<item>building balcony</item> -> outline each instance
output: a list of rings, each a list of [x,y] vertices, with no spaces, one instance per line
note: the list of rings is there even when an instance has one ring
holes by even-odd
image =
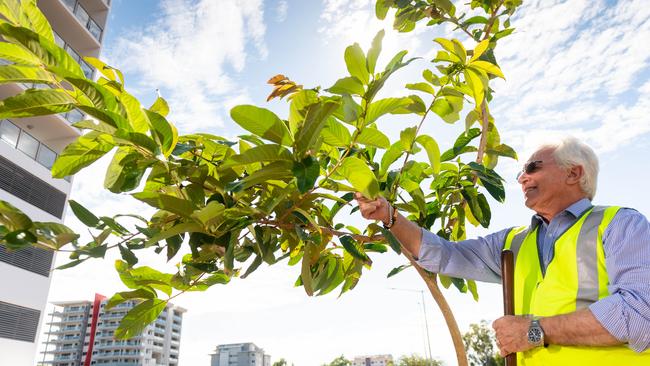
[[[103,25],[105,25],[109,7],[103,0],[49,0],[38,4],[41,9],[50,15],[52,26],[67,39],[71,38],[72,43],[93,46],[99,48],[103,35]],[[76,35],[72,35],[72,31],[79,33]]]

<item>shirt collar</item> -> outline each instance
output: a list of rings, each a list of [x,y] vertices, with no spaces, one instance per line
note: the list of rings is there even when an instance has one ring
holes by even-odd
[[[583,198],[566,207],[560,214],[564,212],[571,214],[574,218],[578,218],[584,212],[592,207],[591,201],[587,198]],[[531,230],[536,228],[536,227],[544,222],[543,218],[537,214],[533,214],[531,221]]]

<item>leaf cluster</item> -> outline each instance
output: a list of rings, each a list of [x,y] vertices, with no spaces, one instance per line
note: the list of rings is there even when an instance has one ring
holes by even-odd
[[[423,72],[421,81],[407,84],[407,96],[381,98],[381,90],[391,76],[416,60],[399,51],[382,67],[378,66],[384,32],[379,32],[366,52],[356,43],[346,48],[344,58],[348,73],[329,87],[307,89],[281,74],[268,80],[273,88],[268,100],[286,97],[290,110],[284,119],[264,107],[242,104],[230,110],[231,119],[246,132],[235,139],[204,133],[181,135],[169,118],[169,106],[161,96],[147,108],[125,89],[123,73],[95,58],[84,58],[102,75],[95,81],[87,79],[76,62],[54,42],[49,24],[31,1],[10,0],[0,5],[0,37],[0,57],[8,62],[0,67],[0,83],[28,82],[40,86],[0,101],[0,118],[16,118],[64,113],[76,108],[88,117],[73,125],[84,133],[61,152],[52,169],[53,177],[63,177],[77,173],[108,154],[113,155],[104,178],[104,188],[116,194],[126,194],[156,210],[149,218],[131,213],[99,217],[76,201],[70,201],[71,211],[90,230],[93,240],[79,244],[79,236],[61,224],[33,222],[11,205],[0,201],[0,242],[15,250],[34,244],[60,251],[65,244],[71,250],[69,268],[92,258],[103,258],[108,250],[118,249],[123,260],[116,261],[116,270],[128,290],[114,295],[109,302],[110,307],[129,300],[139,303],[123,320],[115,335],[126,338],[136,335],[164,309],[166,302],[185,291],[202,291],[216,284],[226,284],[234,275],[245,279],[264,264],[271,265],[284,261],[301,269],[295,283],[309,295],[323,295],[338,289],[340,295],[356,286],[364,270],[371,267],[373,253],[401,252],[400,244],[390,232],[373,223],[363,231],[339,219],[340,213],[356,211],[351,202],[355,191],[369,198],[384,196],[409,218],[427,229],[438,223],[442,237],[457,240],[465,237],[465,222],[488,227],[491,211],[483,190],[500,202],[506,198],[502,180],[494,170],[499,156],[517,158],[511,147],[501,143],[494,119],[487,106],[493,92],[488,85],[493,77],[504,77],[494,58],[499,16],[493,14],[502,4],[478,4],[490,14],[481,34],[490,35],[469,49],[457,39],[438,38],[434,41],[440,48],[431,68]],[[397,8],[396,29],[409,31],[423,17],[461,23],[451,2],[446,1],[377,1],[377,14],[381,19],[390,8]],[[442,152],[434,137],[418,132],[432,112],[446,123],[456,123],[465,114],[465,127],[451,148]],[[140,250],[153,251],[177,263],[177,273],[163,273],[147,266],[136,267]],[[401,130],[397,141],[391,141],[379,125],[389,115],[409,116],[420,121]],[[474,282],[440,276],[441,284],[477,294]],[[466,153],[477,153],[476,161],[462,162]],[[467,33],[476,22],[459,26]],[[412,158],[422,151],[427,157],[422,161]],[[474,107],[464,114],[466,104]]]

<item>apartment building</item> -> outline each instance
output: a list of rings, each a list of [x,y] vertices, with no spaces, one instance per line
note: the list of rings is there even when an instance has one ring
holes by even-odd
[[[252,343],[237,343],[235,344],[226,344],[217,346],[214,354],[211,354],[211,366],[271,366],[270,355],[265,354],[263,349]]]
[[[373,355],[359,356],[355,356],[352,363],[352,366],[384,366],[393,365],[393,359],[392,355],[389,354],[385,355]]]
[[[148,325],[140,335],[126,340],[114,340],[114,333],[125,314],[137,304],[133,301],[128,301],[109,310],[105,308],[107,299],[98,293],[93,301],[77,301],[55,302],[56,310],[50,314],[49,330],[46,332],[44,364],[55,366],[78,366],[101,365],[138,366],[178,366],[182,319],[185,309],[169,304],[152,324]]]
[[[81,112],[75,110],[62,115],[6,120],[0,120],[0,199],[8,202],[20,209],[36,221],[47,221],[62,222],[65,212],[66,203],[71,187],[71,179],[52,179],[50,170],[54,161],[63,148],[81,134],[70,124],[85,118]],[[50,271],[54,262],[53,252],[35,248],[11,251],[0,245],[0,325],[0,365],[23,366],[33,366],[37,351],[37,336],[46,304],[50,283]],[[50,22],[55,33],[56,42],[78,61],[88,77],[93,77],[94,70],[81,59],[81,55],[99,57],[110,6],[110,0],[39,0],[38,5]],[[13,84],[0,86],[0,100],[19,93],[28,88],[46,87],[42,85]],[[9,63],[0,59],[0,65]]]

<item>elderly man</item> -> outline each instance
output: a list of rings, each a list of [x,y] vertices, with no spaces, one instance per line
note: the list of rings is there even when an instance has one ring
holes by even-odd
[[[357,198],[363,218],[382,221],[412,254],[416,255],[419,264],[430,271],[457,277],[500,283],[500,252],[510,248],[515,254],[515,316],[504,316],[493,322],[501,355],[517,352],[521,365],[650,365],[650,294],[650,222],[636,210],[626,208],[593,206],[591,202],[595,194],[598,169],[598,160],[592,149],[574,138],[568,138],[558,143],[541,146],[530,158],[518,176],[525,198],[525,205],[535,211],[530,226],[506,229],[477,239],[449,242],[419,227],[394,211],[385,199],[369,200],[357,193]]]

